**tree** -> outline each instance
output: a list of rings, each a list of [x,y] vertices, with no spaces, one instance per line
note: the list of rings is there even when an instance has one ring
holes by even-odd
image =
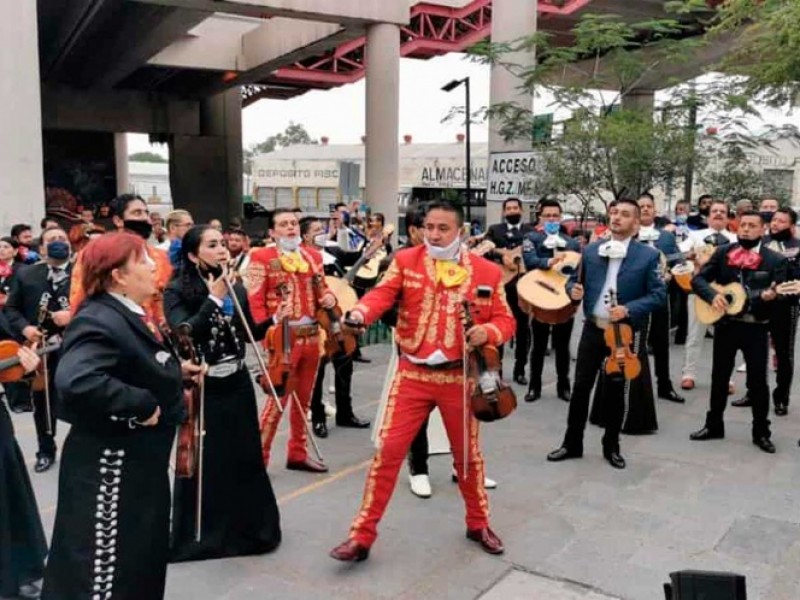
[[[566,46],[544,31],[509,44],[481,43],[470,51],[477,60],[505,67],[518,78],[520,90],[540,97],[545,90],[555,98],[551,110],[571,113],[572,117],[564,124],[563,131],[544,147],[540,162],[541,168],[534,189],[543,195],[567,195],[578,199],[585,209],[599,202],[605,205],[609,199],[638,194],[681,177],[697,158],[694,151],[695,130],[689,127],[692,102],[687,94],[675,94],[672,100],[659,108],[660,115],[654,117],[652,107],[638,106],[632,93],[647,83],[662,66],[688,63],[704,41],[694,34],[703,28],[698,18],[709,10],[703,1],[687,0],[667,3],[676,15],[629,24],[616,15],[584,14],[572,30],[573,42]],[[500,134],[507,140],[530,139],[536,120],[530,108],[513,103],[499,103],[479,111],[476,116],[495,119]],[[534,64],[524,67],[509,60],[513,53],[534,51],[537,55]],[[603,94],[596,90],[615,90]]]
[[[160,154],[154,152],[144,151],[145,152],[140,152],[129,155],[129,161],[136,162],[161,163],[165,163],[168,162],[166,158]]]
[[[773,128],[759,136],[746,136],[736,132],[718,137],[710,135],[701,141],[700,146],[703,152],[708,158],[703,168],[698,170],[698,183],[703,190],[717,198],[733,202],[743,199],[757,200],[766,197],[777,198],[781,204],[786,204],[790,199],[789,190],[782,186],[767,172],[755,168],[750,157],[759,148],[775,149],[774,142],[779,139],[791,140],[796,145],[800,144],[800,132],[794,126],[785,126],[780,128]]]
[[[738,34],[737,42],[729,55],[725,57],[719,67],[724,72],[742,77],[732,81],[732,89],[746,97],[757,97],[773,106],[782,106],[788,103],[797,104],[800,100],[800,3],[796,0],[728,0],[720,6],[715,22],[709,31],[710,38],[725,34]]]
[[[252,162],[256,155],[269,153],[281,148],[301,144],[318,144],[317,140],[311,137],[303,125],[291,121],[283,132],[272,135],[262,142],[243,149],[244,167],[244,172],[248,174],[252,174]]]

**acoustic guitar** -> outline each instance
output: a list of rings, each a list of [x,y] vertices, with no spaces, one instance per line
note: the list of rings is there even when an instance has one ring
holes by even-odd
[[[526,269],[522,255],[522,244],[512,249],[502,248],[497,248],[493,251],[500,254],[502,261],[501,266],[503,270],[502,281],[504,286],[516,277],[525,273]]]
[[[744,309],[747,298],[746,292],[743,286],[737,282],[735,282],[724,285],[713,282],[710,285],[716,292],[723,295],[728,303],[728,308],[724,311],[719,311],[715,309],[708,303],[703,300],[697,295],[695,297],[695,310],[698,321],[706,325],[714,324],[726,315],[733,316],[740,314]]]
[[[578,305],[573,303],[566,289],[570,275],[578,269],[581,262],[581,254],[573,251],[566,251],[556,254],[561,260],[550,269],[536,269],[526,274],[518,281],[517,286],[520,308],[540,322],[553,325],[563,323],[569,320],[575,313]]]

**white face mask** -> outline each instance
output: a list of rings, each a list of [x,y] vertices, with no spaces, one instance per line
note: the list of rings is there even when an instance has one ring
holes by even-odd
[[[298,236],[294,237],[282,238],[277,239],[280,250],[286,252],[292,252],[297,250],[301,242],[301,238]]]
[[[461,246],[461,240],[457,236],[452,243],[445,247],[440,247],[431,245],[426,236],[424,242],[430,257],[435,260],[447,260],[454,261],[458,259]]]
[[[326,245],[327,240],[328,236],[324,233],[323,233],[315,236],[314,235],[313,241],[314,245],[318,246],[319,247],[325,247]]]

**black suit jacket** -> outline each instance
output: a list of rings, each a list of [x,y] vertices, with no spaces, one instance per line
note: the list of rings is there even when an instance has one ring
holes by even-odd
[[[55,383],[61,402],[60,417],[78,428],[87,429],[101,435],[128,435],[138,427],[134,422],[148,419],[158,407],[162,410],[158,427],[175,427],[184,417],[180,362],[171,348],[158,340],[139,317],[107,293],[85,299],[77,314],[66,328],[61,358],[55,376]]]
[[[11,285],[5,308],[5,312],[14,335],[21,338],[23,329],[30,325],[37,326],[40,303],[44,294],[48,291],[53,297],[49,305],[49,310],[61,310],[69,308],[70,283],[72,271],[72,263],[68,264],[65,270],[68,276],[54,290],[48,278],[48,264],[41,262],[36,264],[20,268],[12,279]],[[54,333],[60,330],[47,320],[44,324],[49,332]],[[59,304],[58,299],[62,299],[65,304]]]
[[[741,283],[747,292],[747,302],[743,314],[749,314],[759,321],[769,321],[771,309],[779,306],[784,300],[779,299],[768,302],[761,300],[761,292],[769,288],[773,282],[780,283],[787,280],[788,270],[788,261],[781,255],[767,248],[762,240],[759,252],[762,259],[761,263],[756,270],[742,270],[730,266],[727,260],[728,254],[741,246],[738,242],[718,247],[707,262],[692,280],[693,291],[704,301],[711,303],[717,293],[710,285],[712,281],[723,285],[735,282]]]
[[[528,223],[521,223],[519,228],[511,228],[505,223],[501,223],[490,226],[484,239],[494,242],[495,247],[500,248],[513,249],[522,244],[524,239],[527,235],[535,232],[534,227]]]

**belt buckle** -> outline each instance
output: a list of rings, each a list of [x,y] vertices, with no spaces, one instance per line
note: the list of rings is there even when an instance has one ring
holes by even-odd
[[[207,373],[208,377],[221,378],[225,378],[235,373],[239,370],[239,361],[234,362],[230,362],[214,365],[209,367]]]

